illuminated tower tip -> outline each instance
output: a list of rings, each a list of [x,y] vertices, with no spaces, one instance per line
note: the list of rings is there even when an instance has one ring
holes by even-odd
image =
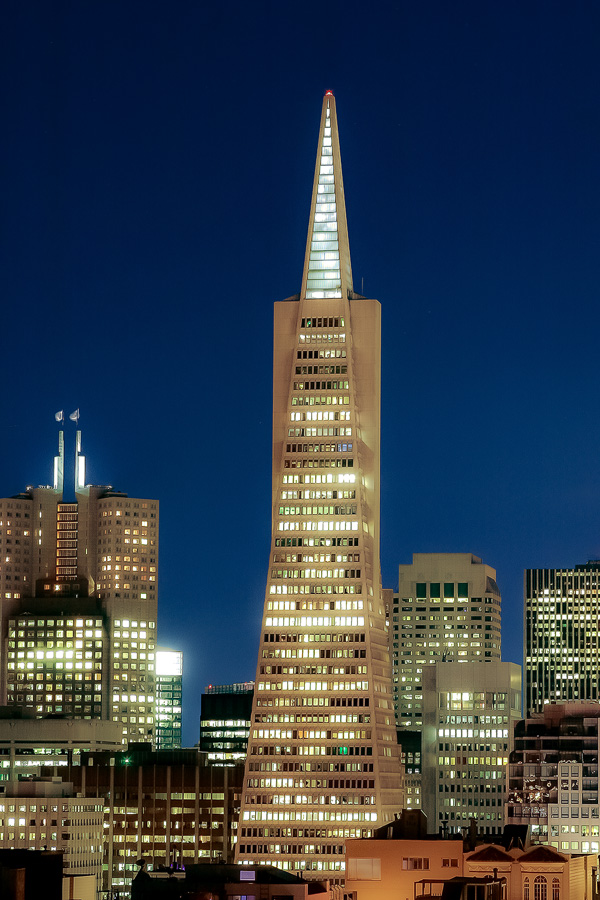
[[[338,130],[335,100],[332,91],[327,91],[323,99],[319,136],[301,293],[303,299],[321,299],[348,298],[352,290],[352,276]]]

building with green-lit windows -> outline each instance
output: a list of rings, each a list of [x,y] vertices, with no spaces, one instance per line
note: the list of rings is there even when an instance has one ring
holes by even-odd
[[[176,749],[181,747],[182,729],[183,656],[184,652],[158,647],[156,651],[156,712],[155,745],[158,750]]]
[[[598,625],[600,614],[600,561],[592,560],[587,563],[570,568],[540,569],[526,569],[525,574],[524,634],[525,706],[528,715],[542,711],[545,704],[589,700],[600,701],[600,639]]]

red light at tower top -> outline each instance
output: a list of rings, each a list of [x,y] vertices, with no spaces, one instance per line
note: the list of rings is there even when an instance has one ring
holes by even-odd
[[[333,96],[333,92],[332,90],[328,90],[325,92],[325,96]]]

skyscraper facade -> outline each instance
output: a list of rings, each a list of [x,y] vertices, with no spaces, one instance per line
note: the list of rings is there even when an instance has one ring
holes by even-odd
[[[158,543],[158,500],[133,499],[111,487],[86,484],[80,431],[76,432],[73,501],[64,497],[64,433],[61,429],[52,485],[27,488],[23,493],[0,500],[0,564],[1,632],[5,649],[0,660],[0,702],[31,708],[40,717],[51,713],[83,718],[109,718],[121,723],[124,735],[132,740],[152,740],[154,726]]]
[[[591,561],[573,568],[551,569],[527,569],[525,575],[524,636],[525,704],[528,716],[541,711],[545,703],[562,703],[570,701],[600,699],[600,639],[597,624],[600,611],[600,561]]]
[[[183,652],[165,648],[157,647],[156,652],[156,703],[155,726],[155,741],[156,749],[176,749],[181,747],[182,731],[183,658]]]
[[[402,809],[401,776],[395,732],[390,666],[379,567],[380,303],[353,293],[335,101],[328,91],[323,102],[301,293],[275,305],[274,329],[272,541],[236,855],[241,862],[276,863],[294,872],[334,878],[343,876],[343,847],[345,838],[366,836]]]

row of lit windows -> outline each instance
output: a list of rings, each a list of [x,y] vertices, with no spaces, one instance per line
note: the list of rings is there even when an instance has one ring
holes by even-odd
[[[332,436],[351,437],[353,432],[352,426],[320,426],[318,427],[290,427],[288,430],[288,437],[323,437]],[[350,413],[334,413],[333,416],[340,419],[349,418]],[[320,414],[324,418],[328,418],[330,414]],[[313,414],[306,414],[307,418]],[[302,414],[291,414],[299,416]],[[133,543],[138,543],[135,539]],[[124,541],[128,544],[128,539]],[[313,466],[315,465],[313,460]]]
[[[243,821],[312,821],[316,822],[327,821],[377,821],[377,813],[363,812],[338,812],[327,810],[312,811],[308,810],[291,810],[286,811],[256,810],[245,810],[243,814]]]
[[[295,367],[295,374],[298,375],[307,375],[305,374],[320,375],[347,374],[347,366],[343,365],[309,365],[307,366],[299,366]]]

